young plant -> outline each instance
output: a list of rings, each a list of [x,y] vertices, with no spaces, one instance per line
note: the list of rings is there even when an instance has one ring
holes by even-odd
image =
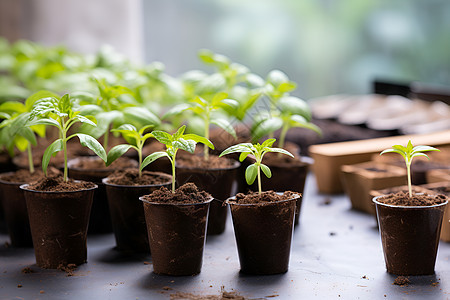
[[[42,168],[45,174],[47,174],[47,169],[51,156],[60,151],[64,152],[64,181],[68,182],[67,151],[67,142],[74,137],[78,137],[82,145],[87,147],[106,162],[107,158],[105,150],[97,140],[91,136],[80,133],[76,133],[69,135],[69,130],[74,124],[79,122],[89,124],[96,127],[95,119],[82,116],[76,104],[69,94],[66,94],[61,97],[54,96],[42,98],[36,101],[31,112],[27,126],[44,125],[55,126],[59,131],[59,138],[52,143],[45,151],[42,160]]]
[[[115,146],[109,151],[107,158],[106,166],[108,166],[118,158],[128,151],[131,148],[135,149],[138,153],[139,171],[139,177],[143,176],[142,175],[142,171],[143,167],[141,169],[142,161],[142,152],[145,141],[149,138],[154,136],[150,133],[145,133],[152,125],[145,126],[138,130],[133,125],[125,124],[120,126],[116,129],[110,130],[113,132],[117,132],[121,133],[124,138],[128,143]]]
[[[181,104],[176,106],[165,114],[163,118],[188,110],[192,111],[195,115],[202,118],[204,122],[204,136],[206,140],[209,140],[209,132],[210,124],[214,124],[220,127],[236,138],[235,130],[227,119],[218,117],[212,118],[212,113],[220,109],[225,109],[230,107],[237,106],[237,102],[231,99],[227,99],[228,94],[223,92],[219,92],[210,97],[204,98],[198,96],[188,103]],[[209,151],[207,147],[204,147],[204,159],[209,160]]]
[[[166,151],[161,151],[155,152],[146,157],[140,167],[140,171],[149,164],[161,157],[168,157],[171,163],[172,169],[172,192],[175,192],[175,168],[176,154],[179,149],[184,150],[190,153],[194,153],[195,149],[197,143],[201,143],[210,148],[214,149],[213,144],[207,139],[203,137],[193,134],[184,134],[186,127],[187,126],[183,125],[172,135],[166,132],[162,131],[152,131],[151,134],[153,137],[166,146]]]
[[[397,153],[401,155],[404,159],[406,164],[407,172],[408,184],[409,196],[411,199],[412,195],[411,172],[411,164],[414,158],[420,156],[427,157],[429,160],[429,157],[422,152],[433,151],[440,151],[439,149],[429,146],[413,146],[410,139],[406,147],[399,145],[394,145],[391,149],[387,149],[381,152],[380,155],[387,153]]]
[[[242,162],[250,153],[255,157],[255,163],[248,166],[245,172],[245,177],[248,185],[252,185],[256,178],[258,179],[258,191],[260,196],[262,192],[261,181],[261,169],[266,176],[266,177],[271,178],[272,174],[270,168],[266,165],[262,164],[262,160],[264,155],[269,152],[276,152],[290,156],[294,157],[291,153],[283,149],[279,148],[272,148],[272,146],[277,139],[268,139],[261,144],[257,143],[255,144],[247,143],[243,143],[232,146],[223,151],[219,156],[220,157],[228,154],[235,153],[241,153],[238,159]]]

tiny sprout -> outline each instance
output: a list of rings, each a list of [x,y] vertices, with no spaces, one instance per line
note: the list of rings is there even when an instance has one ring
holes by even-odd
[[[394,145],[391,149],[387,149],[381,152],[380,155],[387,153],[397,153],[401,155],[404,159],[406,164],[407,170],[408,182],[409,196],[411,199],[412,195],[411,172],[410,168],[412,161],[414,157],[422,156],[430,158],[425,154],[421,152],[434,151],[440,151],[439,149],[429,146],[413,146],[410,139],[406,147],[399,145]]]
[[[258,190],[260,196],[262,192],[261,181],[261,176],[260,171],[262,170],[266,177],[271,178],[272,174],[270,168],[266,165],[262,164],[262,160],[264,155],[269,152],[276,152],[284,154],[289,156],[294,157],[291,153],[283,149],[279,148],[271,148],[276,139],[266,139],[262,144],[257,143],[255,144],[247,143],[243,143],[232,146],[228,148],[221,153],[219,157],[229,154],[234,153],[241,153],[238,159],[242,162],[250,153],[255,157],[256,161],[255,163],[247,167],[245,174],[246,181],[250,186],[258,177]]]

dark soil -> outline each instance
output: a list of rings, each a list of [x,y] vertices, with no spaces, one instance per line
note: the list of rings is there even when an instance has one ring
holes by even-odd
[[[224,300],[229,299],[240,300],[244,300],[249,299],[242,296],[240,295],[236,292],[228,292],[226,291],[222,288],[220,295],[204,295],[206,296],[192,294],[192,293],[177,292],[170,295],[170,299],[174,300],[178,299],[191,300]]]
[[[399,276],[394,280],[393,284],[396,285],[404,286],[409,284],[411,283],[408,277],[403,276]]]
[[[38,180],[44,177],[44,173],[40,169],[36,170],[35,171],[34,173],[30,173],[28,169],[20,169],[6,176],[2,176],[1,179],[8,182],[17,183],[30,183]],[[60,171],[54,168],[49,168],[47,173],[56,175],[61,173]]]
[[[230,202],[242,204],[256,204],[260,203],[277,202],[292,199],[296,195],[300,194],[290,191],[286,191],[280,195],[273,191],[264,191],[260,196],[258,192],[248,192],[247,194],[239,193],[236,195],[235,199],[230,201]]]
[[[188,204],[203,203],[211,199],[211,195],[205,192],[198,189],[195,184],[191,183],[187,183],[176,189],[174,194],[171,190],[164,187],[154,191],[150,194],[143,197],[145,201],[152,202],[165,203]]]
[[[184,156],[180,156],[176,161],[176,165],[179,167],[193,168],[208,169],[218,169],[229,168],[234,165],[234,161],[223,157],[219,158],[218,156],[214,155],[209,155],[209,159],[207,160],[204,159],[203,156],[191,155],[186,155]]]
[[[106,167],[105,162],[101,159],[97,157],[96,156],[93,160],[91,156],[86,156],[86,159],[80,158],[76,163],[71,166],[72,168],[87,169],[93,170],[104,169],[125,169],[129,168],[136,167],[137,165],[134,160],[130,160],[130,159],[124,157],[120,157],[111,164],[110,166]]]
[[[68,182],[64,182],[63,176],[59,175],[49,175],[48,177],[44,177],[37,181],[32,183],[28,187],[28,189],[39,191],[52,191],[50,192],[63,191],[69,192],[72,191],[76,191],[93,188],[96,185],[90,182],[80,181],[75,181],[69,178]]]
[[[123,170],[117,170],[112,174],[108,176],[108,183],[112,184],[121,185],[133,186],[154,185],[159,185],[167,183],[171,181],[170,176],[166,174],[158,172],[143,171],[141,177],[139,177],[139,173],[137,169],[127,169]]]
[[[74,264],[69,264],[65,265],[61,264],[57,267],[57,269],[67,273],[68,278],[69,277],[74,275],[74,272],[77,268],[78,267]]]
[[[394,194],[391,194],[378,198],[379,202],[386,204],[398,206],[430,206],[439,204],[444,203],[448,198],[444,195],[440,194],[436,195],[420,194],[413,194],[412,198],[410,198],[408,192],[401,191]]]

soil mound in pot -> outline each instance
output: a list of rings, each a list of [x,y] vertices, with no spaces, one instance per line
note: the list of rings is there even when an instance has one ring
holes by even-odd
[[[61,175],[50,175],[50,176],[42,178],[39,180],[28,185],[28,189],[38,191],[56,192],[59,191],[77,191],[81,190],[94,188],[96,186],[94,183],[82,181],[75,181],[70,179],[66,183]]]
[[[250,192],[246,194],[238,193],[234,199],[230,201],[231,203],[244,204],[251,204],[266,203],[277,202],[285,200],[293,199],[299,194],[291,191],[286,191],[282,194],[279,194],[273,191],[264,191],[260,196],[258,192]]]
[[[127,169],[123,170],[117,170],[112,174],[108,176],[108,184],[124,185],[133,186],[154,185],[158,185],[166,183],[170,180],[167,174],[157,172],[143,171],[141,177],[139,177],[139,171],[136,169]]]
[[[431,206],[441,204],[447,201],[447,196],[440,194],[435,195],[421,194],[413,194],[410,199],[408,192],[401,191],[394,194],[391,194],[378,198],[377,201],[384,204],[399,206]]]
[[[114,161],[111,165],[107,167],[102,159],[98,158],[99,159],[79,159],[76,163],[72,165],[73,168],[97,170],[102,169],[124,169],[134,167],[133,161],[131,161],[127,158],[123,157],[119,157],[118,159]]]
[[[178,167],[192,168],[213,169],[218,169],[229,168],[234,165],[234,161],[226,158],[220,158],[215,155],[210,155],[208,160],[204,160],[203,156],[191,155],[184,155],[177,158],[176,163]]]
[[[3,175],[1,179],[8,182],[15,183],[30,183],[38,180],[44,177],[44,173],[40,169],[35,171],[34,173],[30,173],[28,169],[20,169],[10,174],[4,176]],[[61,173],[60,171],[54,168],[49,168],[48,171],[49,174],[58,175],[62,174]]]
[[[176,189],[174,193],[170,190],[164,187],[157,190],[148,195],[143,196],[143,200],[150,202],[178,204],[185,204],[202,203],[207,201],[212,198],[208,193],[199,190],[195,184],[191,183],[187,183]]]

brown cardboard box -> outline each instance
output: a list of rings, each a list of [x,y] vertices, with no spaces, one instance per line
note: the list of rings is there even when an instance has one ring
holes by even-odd
[[[408,135],[355,141],[313,145],[309,147],[310,156],[315,160],[312,169],[315,174],[319,192],[333,194],[338,193],[342,193],[343,189],[340,178],[340,169],[342,165],[349,165],[369,161],[373,155],[396,144],[406,145],[409,139],[415,145],[443,146],[450,145],[450,130],[427,134]]]

